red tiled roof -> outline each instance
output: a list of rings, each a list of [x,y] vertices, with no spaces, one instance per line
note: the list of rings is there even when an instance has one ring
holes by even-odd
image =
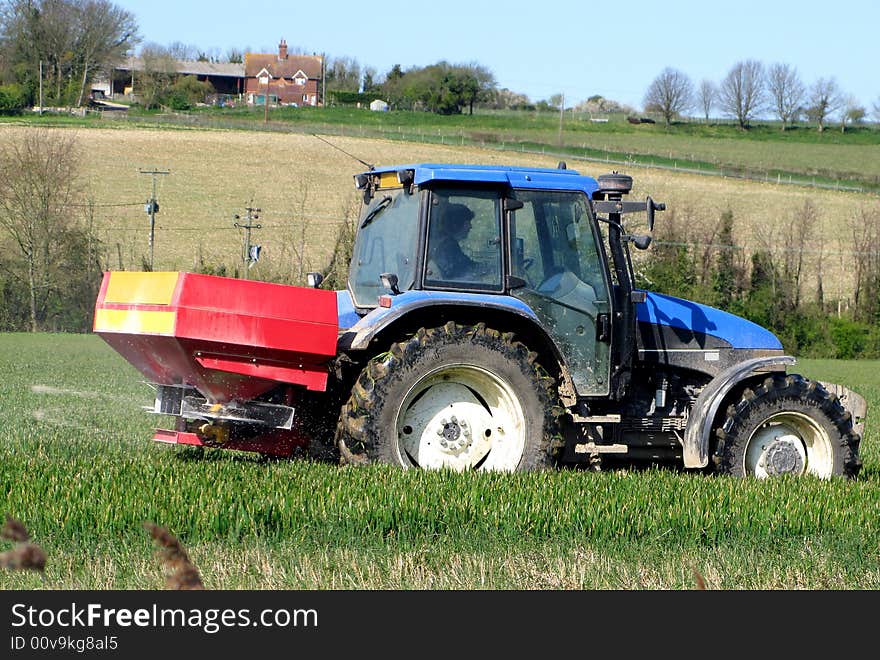
[[[245,58],[245,77],[255,77],[265,68],[273,78],[292,78],[298,71],[302,71],[309,79],[320,80],[322,71],[322,56],[289,55],[286,59],[280,60],[277,53],[266,54],[258,53],[246,53]]]

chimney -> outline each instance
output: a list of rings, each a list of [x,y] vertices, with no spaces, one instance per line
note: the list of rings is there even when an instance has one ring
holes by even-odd
[[[279,46],[279,50],[278,57],[279,61],[288,59],[288,47],[285,39],[281,39]]]

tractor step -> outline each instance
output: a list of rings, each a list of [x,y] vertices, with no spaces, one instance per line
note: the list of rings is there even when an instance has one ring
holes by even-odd
[[[629,449],[628,445],[619,444],[603,445],[592,442],[582,443],[574,445],[574,452],[577,454],[623,454],[628,453]]]

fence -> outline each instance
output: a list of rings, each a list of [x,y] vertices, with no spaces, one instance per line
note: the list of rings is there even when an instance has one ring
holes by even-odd
[[[254,130],[302,134],[316,133],[346,137],[374,138],[455,146],[471,146],[565,159],[625,166],[658,169],[680,173],[731,178],[777,184],[802,186],[828,190],[862,193],[879,193],[880,187],[868,187],[839,180],[831,180],[820,177],[807,177],[793,172],[758,170],[730,165],[721,165],[681,159],[686,165],[679,165],[673,157],[661,160],[658,156],[619,152],[591,147],[584,144],[579,148],[569,146],[555,147],[529,141],[518,136],[482,131],[443,131],[399,126],[395,129],[378,126],[310,123],[302,123],[223,119],[196,114],[175,113],[165,115],[143,116],[134,115],[125,117],[125,121],[144,124],[190,126],[210,129],[233,130]]]

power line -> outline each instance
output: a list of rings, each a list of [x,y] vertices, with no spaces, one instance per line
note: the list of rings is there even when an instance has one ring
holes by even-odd
[[[847,255],[880,256],[880,252],[876,251],[842,250],[830,250],[820,249],[775,247],[747,245],[732,245],[712,243],[690,242],[658,241],[653,241],[653,245],[660,246],[685,247],[699,247],[720,249],[724,250],[761,251],[807,254],[826,255]]]

